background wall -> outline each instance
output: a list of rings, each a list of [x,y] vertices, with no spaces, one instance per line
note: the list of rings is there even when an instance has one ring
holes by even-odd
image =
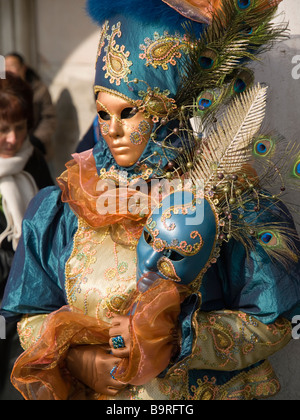
[[[57,109],[58,123],[57,132],[54,140],[56,153],[53,165],[55,176],[64,169],[64,165],[74,151],[78,142],[90,125],[95,114],[95,108],[92,88],[99,30],[87,17],[84,10],[85,0],[0,0],[0,54],[3,55],[9,51],[15,49],[24,54],[28,61],[33,64],[49,87]],[[255,65],[257,81],[266,83],[269,87],[269,96],[267,110],[266,126],[273,128],[293,141],[300,141],[300,0],[284,0],[279,7],[278,21],[289,21],[290,39],[276,45],[274,49],[263,56],[260,63]],[[300,340],[294,340],[282,351],[271,358],[282,384],[282,391],[274,399],[290,400],[295,399],[300,400]]]
[[[57,108],[58,124],[55,142],[55,168],[58,175],[64,168],[65,162],[75,150],[77,144],[89,127],[95,114],[95,108],[93,92],[93,82],[97,47],[99,36],[99,29],[91,23],[84,10],[85,0],[37,0],[37,14],[39,69],[45,81],[49,84],[51,93]]]
[[[263,56],[261,62],[255,66],[257,81],[266,83],[269,87],[266,123],[266,127],[271,127],[286,137],[286,139],[293,141],[300,142],[300,27],[300,4],[299,0],[283,0],[279,7],[279,15],[277,19],[278,22],[289,22],[290,38],[276,45],[275,48]],[[282,390],[273,400],[300,400],[300,340],[292,340],[289,345],[280,352],[269,359],[278,375],[282,386]],[[296,197],[298,205],[300,205],[300,196]],[[294,215],[298,222],[300,222],[299,216]]]

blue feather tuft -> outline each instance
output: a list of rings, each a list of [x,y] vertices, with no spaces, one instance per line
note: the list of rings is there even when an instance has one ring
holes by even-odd
[[[168,28],[176,28],[188,20],[167,5],[161,0],[87,0],[86,7],[87,12],[93,21],[99,25],[102,25],[105,20],[110,18],[115,15],[122,14],[126,15],[127,14],[140,20],[146,22],[144,23],[159,21],[164,22]]]

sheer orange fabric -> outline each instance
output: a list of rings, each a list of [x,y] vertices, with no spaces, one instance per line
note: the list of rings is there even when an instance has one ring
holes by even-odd
[[[188,288],[174,283],[168,280],[157,280],[149,290],[141,295],[134,315],[131,321],[131,353],[129,359],[123,359],[116,370],[115,377],[122,382],[134,385],[141,385],[145,384],[159,375],[169,364],[172,357],[178,348],[179,342],[177,334],[178,318],[181,310],[180,306],[186,296],[190,293]]]
[[[81,313],[71,311],[69,307],[63,307],[58,311],[50,314],[44,326],[44,331],[39,341],[21,355],[15,364],[11,377],[12,384],[16,387],[26,400],[57,400],[80,399],[99,399],[97,395],[90,390],[85,389],[84,386],[74,379],[65,368],[64,361],[71,346],[101,344],[107,344],[109,337],[109,325],[104,323],[100,324],[95,318],[85,316]]]
[[[67,170],[56,180],[62,191],[62,201],[69,204],[75,214],[84,219],[92,228],[98,228],[111,225],[122,224],[123,228],[137,238],[141,235],[143,223],[145,222],[150,210],[149,196],[127,186],[119,187],[118,182],[118,178],[114,179],[114,172],[98,177],[95,161],[91,150],[82,153],[73,155],[74,159],[67,163]],[[129,204],[133,199],[144,203],[142,208],[143,212],[132,211]],[[106,189],[103,188],[107,185]]]
[[[41,338],[16,361],[11,378],[13,384],[26,400],[94,400],[105,399],[105,396],[96,393],[71,376],[65,366],[65,361],[70,347],[85,345],[102,345],[106,347],[109,341],[109,324],[75,311],[66,306],[51,314],[45,323]],[[129,359],[122,359],[115,374],[116,379],[128,384],[137,385],[142,385],[153,379],[167,367],[170,361],[177,343],[174,331],[177,327],[177,321],[180,311],[180,305],[187,292],[187,288],[179,286],[167,280],[159,280],[144,294],[137,296],[137,308],[131,319],[131,327],[132,335],[131,350]]]

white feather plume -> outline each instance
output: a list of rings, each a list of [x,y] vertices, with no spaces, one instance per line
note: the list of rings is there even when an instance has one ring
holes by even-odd
[[[234,99],[232,104],[228,106],[220,123],[218,123],[216,129],[210,132],[208,136],[205,140],[205,146],[203,146],[203,151],[195,163],[191,176],[194,183],[196,183],[200,180],[204,180],[205,185],[209,185],[216,178],[219,173],[225,174],[232,174],[241,170],[244,165],[250,162],[252,155],[252,139],[257,134],[260,129],[265,116],[267,89],[266,87],[262,87],[258,84]]]

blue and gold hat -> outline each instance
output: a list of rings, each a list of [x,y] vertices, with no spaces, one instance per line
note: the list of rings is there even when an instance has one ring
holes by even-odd
[[[188,53],[188,41],[183,24],[187,19],[160,0],[152,0],[145,3],[134,0],[129,2],[130,6],[123,6],[124,2],[114,1],[112,7],[106,6],[107,1],[101,1],[101,14],[90,7],[97,2],[93,1],[88,2],[90,12],[102,26],[96,64],[95,93],[102,91],[113,93],[137,104],[146,103],[150,113],[157,117],[165,115],[167,110],[174,108],[174,101],[180,80],[182,58]],[[195,32],[199,37],[203,30],[203,24],[190,21]]]
[[[154,120],[154,130],[157,134],[157,127],[160,120],[176,110],[175,98],[180,81],[181,63],[188,50],[188,42],[184,25],[187,19],[161,0],[150,0],[146,3],[138,0],[127,1],[87,0],[87,11],[92,18],[100,27],[100,38],[96,60],[96,69],[94,89],[96,94],[101,91],[107,92],[118,96],[145,111]],[[163,175],[162,169],[177,156],[176,150],[178,139],[173,137],[170,141],[175,148],[165,148],[163,153],[160,145],[153,141],[149,142],[138,164],[126,169],[129,174],[139,172],[138,166],[140,162],[144,162],[143,167],[152,170],[155,176]],[[103,141],[101,145],[97,145],[94,153],[97,164],[107,168],[112,165],[119,169]],[[163,140],[174,126],[174,121],[159,130],[159,141]],[[200,36],[204,27],[202,23],[190,21],[194,31]]]
[[[96,62],[95,93],[102,91],[119,96],[145,112],[155,123],[151,139],[140,161],[146,160],[159,170],[170,161],[176,159],[186,142],[190,148],[200,149],[194,140],[194,133],[190,125],[190,119],[196,115],[203,119],[234,95],[242,93],[254,82],[253,74],[246,67],[247,61],[255,59],[256,54],[266,49],[281,32],[282,28],[276,28],[271,23],[279,0],[147,0],[129,0],[125,2],[120,0],[87,0],[87,10],[89,15],[101,28]],[[175,129],[175,136],[169,135]],[[102,157],[110,154],[105,151]]]

